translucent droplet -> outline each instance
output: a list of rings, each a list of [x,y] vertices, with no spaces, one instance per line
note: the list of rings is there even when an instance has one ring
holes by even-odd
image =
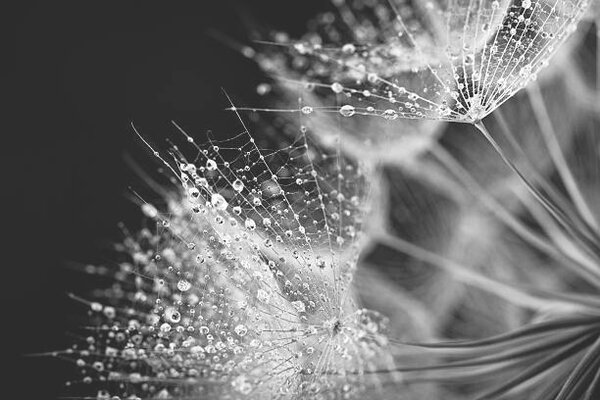
[[[183,292],[188,291],[191,287],[191,283],[188,281],[183,279],[178,281],[177,286],[178,289]]]
[[[223,211],[227,208],[228,204],[224,197],[221,195],[217,193],[216,193],[211,196],[211,203],[213,207],[214,207],[218,210]]]
[[[158,212],[156,208],[153,205],[146,203],[141,206],[142,211],[147,217],[151,218],[155,218],[158,216]]]
[[[306,310],[305,304],[301,301],[294,301],[290,304],[299,312],[305,312]]]
[[[111,319],[115,318],[116,314],[116,311],[114,307],[112,307],[106,306],[108,307],[104,307],[103,313],[107,318]]]
[[[206,169],[210,171],[213,171],[217,169],[217,164],[214,160],[210,159],[208,159],[206,163]]]
[[[164,315],[166,320],[172,323],[178,323],[181,319],[181,313],[174,308],[170,307],[165,310],[165,311]]]
[[[250,218],[246,219],[244,224],[245,224],[246,229],[251,230],[251,231],[255,230],[256,226],[256,224],[254,220]]]
[[[256,89],[257,93],[258,94],[262,96],[270,92],[271,90],[271,85],[270,85],[266,83],[262,83],[258,85]]]
[[[345,105],[340,108],[339,112],[342,116],[346,117],[350,117],[354,115],[355,113],[355,108],[351,105]]]
[[[388,109],[383,112],[383,117],[388,120],[394,120],[398,118],[398,115],[396,111],[392,109]]]
[[[244,186],[244,184],[241,180],[237,179],[233,182],[232,186],[235,191],[240,192],[243,190]]]
[[[334,82],[331,86],[331,90],[335,93],[339,93],[343,92],[343,87],[340,83],[336,82]]]
[[[313,107],[307,106],[305,106],[301,108],[301,112],[306,115],[307,115],[311,114],[314,110],[313,111]]]
[[[188,192],[189,196],[193,199],[197,199],[200,195],[200,191],[195,187],[193,187],[188,190]]]
[[[257,299],[262,302],[267,303],[268,303],[270,299],[270,295],[266,291],[262,289],[258,289],[257,294]]]
[[[342,48],[342,51],[347,54],[351,54],[355,53],[356,49],[355,45],[348,43],[349,44],[345,44]]]
[[[234,329],[237,335],[241,336],[245,336],[247,334],[248,330],[246,326],[241,324],[239,325],[237,325]]]

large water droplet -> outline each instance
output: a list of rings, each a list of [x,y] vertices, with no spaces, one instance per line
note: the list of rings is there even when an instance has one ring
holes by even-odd
[[[178,281],[177,286],[178,289],[183,292],[188,291],[191,287],[191,283],[188,281],[183,279]]]
[[[234,328],[234,329],[237,335],[241,336],[245,336],[247,334],[248,330],[246,326],[242,324],[238,325]]]
[[[350,117],[354,115],[355,113],[355,108],[351,105],[345,105],[340,108],[339,112],[342,116],[346,117]]]
[[[233,182],[232,186],[235,191],[240,192],[242,191],[244,187],[244,183],[239,179],[237,179]]]
[[[227,208],[228,204],[224,197],[221,195],[217,193],[216,193],[211,196],[211,203],[213,207],[214,207],[218,210],[223,211]]]
[[[340,93],[343,91],[343,87],[340,83],[336,82],[334,82],[331,86],[331,90],[335,93]]]

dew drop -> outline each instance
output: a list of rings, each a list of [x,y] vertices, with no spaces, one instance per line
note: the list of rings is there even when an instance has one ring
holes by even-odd
[[[237,325],[234,329],[236,334],[242,337],[246,335],[248,331],[247,327],[245,325],[239,324],[241,325]]]
[[[218,210],[223,211],[227,208],[228,204],[224,197],[221,195],[217,193],[216,193],[211,196],[211,203],[213,207],[214,207]]]
[[[239,179],[237,179],[233,182],[232,186],[235,191],[240,192],[242,191],[244,187],[244,183]]]
[[[258,289],[257,294],[257,299],[262,302],[267,303],[268,303],[270,299],[270,295],[266,291],[262,289]]]
[[[290,304],[299,312],[305,312],[306,310],[305,304],[301,301],[294,301]]]
[[[351,54],[355,53],[356,49],[355,45],[350,43],[346,44],[342,47],[342,52],[346,53],[347,54]]]
[[[141,206],[142,211],[147,217],[151,218],[155,218],[158,216],[158,212],[156,208],[153,205],[146,203]]]
[[[247,219],[246,219],[244,224],[246,228],[247,229],[251,231],[255,230],[256,228],[256,224],[254,220],[250,218],[249,218]]]
[[[265,95],[271,91],[271,85],[270,85],[267,83],[262,83],[258,85],[256,89],[257,93],[258,94],[262,96],[263,95]]]
[[[164,315],[167,320],[172,323],[178,323],[181,319],[181,315],[179,311],[178,311],[174,308],[171,307],[166,309]]]
[[[369,73],[367,76],[367,80],[371,83],[376,83],[379,78],[377,74],[373,73]]]
[[[339,112],[342,116],[346,117],[350,117],[354,115],[355,113],[355,108],[351,105],[345,105],[340,108]]]
[[[183,279],[178,281],[177,286],[178,289],[183,292],[188,291],[191,287],[191,283],[188,281]]]
[[[331,90],[335,93],[340,93],[343,91],[343,87],[340,83],[336,82],[334,82],[331,86]]]
[[[210,159],[208,159],[206,163],[206,169],[210,171],[213,171],[217,169],[217,164],[214,160]]]
[[[398,118],[398,115],[396,111],[392,109],[388,109],[383,112],[383,117],[388,120],[394,120]]]
[[[314,110],[313,111],[313,107],[308,106],[304,106],[301,108],[301,112],[306,115],[307,115],[311,114]]]

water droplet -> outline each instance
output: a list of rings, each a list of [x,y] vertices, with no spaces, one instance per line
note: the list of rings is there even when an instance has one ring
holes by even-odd
[[[213,207],[214,207],[218,210],[223,211],[227,208],[228,204],[224,197],[221,195],[217,193],[216,193],[211,196],[211,203]]]
[[[181,313],[174,308],[170,307],[165,310],[164,315],[165,319],[172,323],[178,323],[181,319]]]
[[[156,208],[153,205],[146,203],[141,206],[142,211],[147,217],[151,218],[155,218],[158,216],[158,212]]]
[[[345,105],[341,107],[339,111],[342,116],[346,117],[350,117],[354,115],[355,113],[355,108],[351,105]]]
[[[290,304],[299,312],[305,312],[306,310],[305,304],[301,301],[294,301]]]
[[[247,327],[245,325],[239,324],[241,325],[237,325],[234,329],[237,335],[242,336],[242,337],[246,335],[248,331]]]
[[[383,117],[388,120],[394,120],[398,118],[398,115],[396,111],[392,109],[388,109],[383,112]]]
[[[116,311],[114,307],[112,307],[108,306],[104,308],[103,312],[106,317],[110,319],[116,318],[115,317],[116,315]]]
[[[189,193],[190,198],[195,199],[197,199],[200,195],[200,191],[195,187],[193,187],[188,190],[188,195]]]
[[[347,54],[351,54],[355,53],[356,49],[355,45],[348,43],[349,44],[345,44],[342,48],[342,52],[346,53]]]
[[[178,289],[183,292],[188,291],[191,287],[191,283],[188,281],[183,279],[178,281],[177,286]]]
[[[251,231],[255,230],[256,226],[256,224],[254,220],[250,218],[246,219],[244,224],[245,224],[246,229],[250,230]]]
[[[268,303],[270,299],[270,295],[266,291],[262,289],[258,289],[257,294],[257,299],[262,302],[267,303]]]
[[[270,92],[271,90],[271,85],[270,85],[266,83],[262,83],[258,85],[256,89],[257,93],[258,94],[262,96]]]
[[[242,191],[244,187],[244,183],[239,179],[237,179],[233,182],[232,186],[235,191],[240,192]]]
[[[217,169],[217,164],[214,160],[210,159],[208,159],[206,163],[206,169],[210,171],[213,171]]]
[[[343,92],[343,87],[340,83],[336,82],[334,82],[331,86],[331,90],[335,93],[339,93]]]
[[[313,107],[308,106],[304,106],[301,108],[301,112],[306,115],[307,115],[311,114],[314,110],[313,111]]]

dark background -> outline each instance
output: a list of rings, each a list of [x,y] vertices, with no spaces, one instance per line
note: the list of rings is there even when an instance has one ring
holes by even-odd
[[[150,174],[157,168],[151,156],[132,133],[129,123],[133,121],[150,141],[161,144],[173,132],[169,127],[170,119],[177,120],[191,132],[201,135],[209,128],[222,134],[239,133],[233,117],[224,110],[228,103],[220,90],[222,86],[235,98],[252,102],[256,86],[262,79],[255,64],[213,38],[211,28],[240,40],[247,39],[254,23],[258,26],[281,29],[296,35],[302,32],[307,18],[326,2],[316,0],[296,2],[277,0],[197,0],[183,3],[130,1],[112,2],[29,2],[3,11],[9,44],[4,46],[3,59],[10,71],[5,75],[4,93],[9,102],[2,119],[3,200],[9,202],[3,206],[5,249],[0,295],[3,306],[2,398],[52,399],[64,393],[62,387],[72,371],[72,365],[51,357],[23,357],[28,354],[63,349],[72,342],[68,332],[84,312],[82,307],[67,298],[69,292],[84,294],[96,285],[95,278],[77,271],[87,263],[110,263],[109,245],[121,237],[117,225],[121,220],[134,229],[141,219],[137,206],[130,200],[129,185],[143,192],[144,184],[125,160],[129,157]]]

